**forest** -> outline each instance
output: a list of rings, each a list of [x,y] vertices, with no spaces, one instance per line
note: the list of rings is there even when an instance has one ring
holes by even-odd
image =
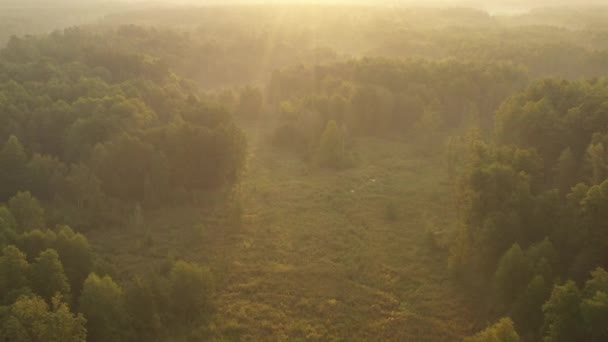
[[[515,14],[490,11],[481,7],[446,7],[415,4],[203,4],[91,2],[0,2],[0,341],[20,342],[193,341],[376,341],[553,342],[608,341],[608,77],[608,6],[538,7]]]

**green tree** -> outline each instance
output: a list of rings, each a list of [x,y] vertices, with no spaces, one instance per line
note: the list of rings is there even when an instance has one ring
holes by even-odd
[[[16,223],[15,219],[9,210],[4,206],[0,206],[0,246],[4,246],[11,240],[13,240],[16,234]]]
[[[605,180],[608,167],[606,161],[606,152],[603,143],[598,143],[596,144],[591,144],[588,148],[586,154],[586,164],[589,169],[591,174],[590,179],[592,185],[599,184]]]
[[[104,198],[102,189],[101,188],[101,182],[86,165],[79,164],[77,165],[72,165],[66,179],[67,184],[63,194],[66,200],[74,203],[78,209],[96,208],[100,207]]]
[[[70,293],[69,285],[57,252],[51,248],[44,251],[37,257],[36,262],[31,265],[31,283],[34,291],[43,298],[49,302],[56,294],[60,294],[65,298],[69,297]]]
[[[160,333],[162,329],[162,325],[158,306],[157,302],[158,298],[161,294],[156,293],[149,283],[140,277],[135,277],[126,288],[125,293],[125,297],[126,309],[129,315],[130,325],[134,330],[138,340],[151,342],[160,340]]]
[[[27,165],[30,178],[30,184],[28,189],[38,198],[45,200],[53,200],[65,186],[65,180],[67,172],[67,167],[55,157],[44,155],[34,154]]]
[[[173,266],[169,277],[170,285],[170,297],[171,303],[175,317],[182,322],[191,323],[196,321],[202,318],[211,311],[212,307],[211,299],[212,283],[212,279],[209,270],[194,264],[183,261],[177,261]]]
[[[17,223],[15,218],[8,208],[4,206],[0,206],[0,229],[3,230],[9,230],[14,231],[17,227]]]
[[[153,146],[144,143],[138,138],[125,135],[110,142],[95,147],[93,155],[95,173],[102,182],[104,193],[113,197],[141,202],[146,199],[146,191],[154,190],[146,187],[146,180],[159,185],[166,183],[168,175],[166,159],[155,150]],[[154,176],[165,177],[160,178]]]
[[[559,255],[552,243],[547,237],[544,240],[528,248],[525,254],[534,273],[543,276],[544,279],[550,282],[552,281],[555,273]]]
[[[0,257],[0,297],[1,303],[7,304],[12,302],[20,295],[29,292],[29,286],[28,277],[30,266],[27,261],[26,256],[19,249],[14,246],[9,246],[4,248]]]
[[[495,275],[495,284],[498,297],[502,306],[507,307],[514,302],[517,298],[526,288],[531,276],[531,268],[528,260],[518,244],[514,244],[504,255],[500,260]]]
[[[35,230],[28,232],[23,233],[18,236],[16,240],[17,247],[21,250],[28,256],[28,260],[32,261],[42,252],[47,249],[54,247],[56,242],[57,237],[55,232],[48,229],[44,230],[36,229]]]
[[[559,342],[582,341],[586,340],[582,327],[583,327],[580,309],[581,299],[581,292],[577,286],[573,281],[569,281],[562,285],[555,286],[548,301],[543,305],[544,319],[544,341],[549,342]]]
[[[15,195],[19,191],[26,190],[27,180],[27,165],[28,159],[24,148],[19,140],[16,136],[12,135],[4,145],[0,152],[0,201],[4,201]]]
[[[591,277],[586,283],[583,292],[584,299],[581,304],[581,311],[583,318],[585,330],[590,337],[592,341],[604,341],[608,340],[608,325],[605,323],[608,322],[608,272],[601,268],[599,268],[591,272]]]
[[[463,342],[519,342],[520,338],[518,334],[515,329],[513,321],[509,318],[502,318],[501,320],[474,336],[470,337],[464,339]]]
[[[573,152],[572,152],[571,148],[567,148],[560,154],[555,171],[555,181],[558,188],[562,194],[566,194],[570,192],[571,188],[577,183],[580,164],[576,159]]]
[[[86,237],[79,233],[75,233],[70,227],[64,226],[59,229],[54,247],[57,251],[69,282],[72,293],[75,297],[79,294],[85,280],[93,269],[94,259],[94,254],[90,245]]]
[[[51,309],[42,298],[36,297],[21,297],[9,308],[8,316],[4,321],[0,330],[0,340],[15,342],[86,342],[86,338],[85,319],[80,315],[73,315],[66,304],[61,301],[61,297],[57,296],[52,299]]]
[[[608,340],[608,293],[604,292],[597,292],[590,298],[584,299],[581,305],[581,310],[585,329],[591,338],[591,341],[598,342]]]
[[[547,284],[543,276],[537,274],[530,282],[524,292],[520,295],[513,308],[513,318],[518,327],[518,330],[522,333],[530,334],[534,336],[536,335],[543,322],[543,317],[542,306],[547,300],[550,294],[550,288]]]
[[[18,230],[22,232],[30,231],[36,229],[42,229],[45,225],[44,210],[37,199],[32,196],[30,192],[19,192],[9,200],[9,208],[16,220]]]
[[[84,164],[72,165],[66,178],[66,186],[61,193],[61,199],[71,205],[72,210],[64,213],[64,223],[69,224],[75,227],[91,228],[91,226],[101,221],[102,214],[107,202],[106,197],[102,190],[102,183],[92,171]]]
[[[591,277],[586,283],[584,289],[584,294],[586,297],[590,297],[594,296],[597,292],[601,292],[608,293],[608,272],[602,268],[598,268],[591,272]]]
[[[79,301],[79,312],[83,314],[87,321],[86,326],[89,342],[124,341],[125,337],[126,314],[124,306],[124,297],[122,288],[118,285],[108,276],[100,277],[93,273],[84,282],[83,289]]]

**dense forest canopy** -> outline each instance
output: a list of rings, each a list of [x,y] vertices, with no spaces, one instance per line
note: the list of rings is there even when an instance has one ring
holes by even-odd
[[[381,2],[236,2],[156,1],[0,1],[0,341],[193,341],[326,340],[447,341],[604,341],[608,339],[608,78],[608,9],[596,0],[562,8],[556,1],[432,2],[389,1]]]
[[[536,77],[557,76],[569,78],[590,77],[604,73],[608,67],[605,58],[608,41],[605,32],[606,12],[580,9],[575,20],[569,11],[565,17],[562,10],[543,9],[526,16],[510,17],[491,16],[482,10],[456,8],[441,10],[415,8],[351,7],[342,8],[303,6],[295,7],[283,6],[267,8],[253,6],[239,7],[152,9],[141,12],[109,15],[103,22],[109,25],[139,24],[149,27],[153,26],[179,32],[179,36],[174,36],[158,44],[173,44],[172,54],[166,57],[176,60],[176,70],[198,80],[207,86],[220,86],[266,80],[273,69],[301,64],[324,64],[356,57],[377,57],[442,59],[453,57],[463,61],[510,62],[523,65]],[[148,51],[155,48],[142,32],[142,47]],[[550,20],[550,25],[530,25],[528,21]],[[572,21],[579,25],[576,29],[566,28]]]

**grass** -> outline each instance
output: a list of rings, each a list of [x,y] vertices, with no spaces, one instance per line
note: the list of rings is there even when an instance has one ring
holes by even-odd
[[[119,277],[124,277],[163,261],[169,256],[203,263],[210,266],[216,276],[217,288],[217,314],[212,327],[219,339],[250,341],[456,341],[472,332],[474,320],[467,297],[448,279],[444,251],[429,247],[429,227],[449,232],[454,220],[442,156],[423,157],[407,144],[373,139],[359,139],[355,147],[360,160],[355,168],[339,171],[312,168],[293,156],[268,146],[261,137],[265,135],[263,128],[248,127],[250,150],[248,169],[238,192],[244,217],[240,229],[229,228],[213,212],[192,208],[169,209],[146,215],[145,231],[124,229],[98,233],[90,237],[99,253],[106,256],[109,264],[121,264]]]

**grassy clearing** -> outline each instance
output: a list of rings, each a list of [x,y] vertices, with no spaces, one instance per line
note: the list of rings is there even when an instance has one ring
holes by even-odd
[[[372,139],[357,140],[356,151],[360,159],[357,167],[342,172],[311,168],[295,157],[272,148],[258,138],[265,135],[256,128],[249,128],[251,151],[247,173],[238,191],[243,212],[243,223],[239,229],[226,229],[216,212],[202,212],[194,208],[173,209],[147,215],[145,228],[141,230],[124,230],[96,235],[92,239],[100,253],[107,256],[108,264],[124,264],[122,277],[146,266],[151,267],[166,260],[167,256],[208,263],[217,277],[217,315],[213,328],[224,340],[261,341],[368,341],[379,340],[402,341],[454,341],[471,332],[473,319],[465,296],[448,280],[444,253],[429,244],[429,230],[449,230],[453,219],[442,156],[422,157],[406,144]]]

